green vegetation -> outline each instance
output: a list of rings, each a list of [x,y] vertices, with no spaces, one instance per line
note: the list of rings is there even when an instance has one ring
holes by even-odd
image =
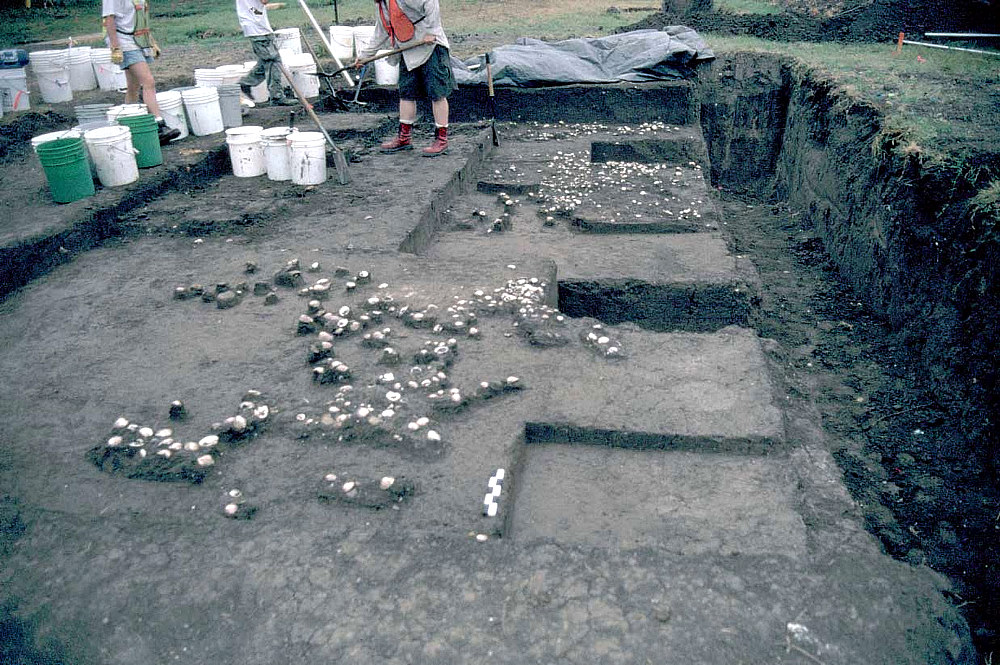
[[[714,4],[715,9],[719,11],[723,11],[735,14],[774,14],[779,13],[783,10],[775,2],[767,0],[716,0]]]
[[[580,0],[574,3],[563,0],[535,3],[519,2],[499,3],[476,0],[441,0],[448,30],[455,34],[488,34],[498,43],[510,42],[521,36],[555,39],[606,34],[637,21],[645,15],[658,10],[658,0],[629,0],[628,11],[608,12],[611,4],[604,0]],[[154,30],[160,42],[166,45],[176,45],[214,38],[235,39],[241,36],[232,0],[155,0],[152,4]],[[50,9],[10,9],[0,27],[0,45],[7,46],[91,34],[100,31],[99,8],[89,4]],[[336,14],[342,23],[371,22],[373,15],[372,0],[338,0]],[[277,27],[308,26],[308,20],[295,1],[290,0],[286,9],[271,12],[272,23]],[[309,0],[309,6],[322,26],[334,24],[335,13],[332,2]]]

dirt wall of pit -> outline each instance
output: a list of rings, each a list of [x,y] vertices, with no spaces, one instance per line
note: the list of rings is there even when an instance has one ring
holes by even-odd
[[[1000,280],[1000,236],[991,219],[977,219],[970,202],[996,171],[1000,154],[973,152],[953,161],[931,160],[923,153],[906,149],[906,139],[886,130],[881,112],[836,88],[825,78],[787,59],[765,54],[734,54],[721,58],[701,73],[702,124],[712,161],[713,185],[787,205],[804,227],[816,230],[837,270],[922,365],[940,403],[960,419],[964,429],[993,461],[1000,449],[1000,428],[990,414],[1000,411],[1000,391],[996,358],[1000,352],[1000,308],[996,296]]]

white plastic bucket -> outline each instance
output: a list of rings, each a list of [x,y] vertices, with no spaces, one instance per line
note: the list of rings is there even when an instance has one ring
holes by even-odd
[[[269,92],[267,86],[266,78],[255,86],[251,88],[251,100],[256,103],[262,103],[268,101],[269,97]],[[257,62],[255,61],[244,62],[244,75],[248,74],[256,66]]]
[[[125,73],[119,65],[111,63],[111,54],[110,49],[104,48],[91,49],[91,60],[93,65],[98,86],[103,91],[111,91],[123,89],[127,86],[127,82],[125,78]]]
[[[224,132],[225,128],[219,103],[218,92],[216,88],[196,88],[182,91],[182,97],[192,132],[197,136],[202,136]]]
[[[114,106],[108,109],[106,113],[106,119],[112,123],[117,123],[118,118],[131,116],[146,115],[148,112],[146,105],[142,103],[137,103],[133,104],[123,104]]]
[[[399,76],[399,64],[389,64],[385,58],[374,61],[375,70],[374,75],[376,84],[386,86],[394,86],[398,84]],[[388,51],[379,51],[379,55]]]
[[[237,177],[256,177],[266,173],[266,166],[261,139],[262,126],[244,126],[226,129],[226,142],[228,146],[233,173]]]
[[[27,79],[24,68],[18,69],[0,69],[0,95],[2,102],[3,111],[18,111],[30,109],[30,94],[28,90]]]
[[[260,135],[267,175],[270,180],[277,181],[286,181],[291,180],[290,153],[288,142],[289,135],[298,130],[288,127],[274,127],[262,131]]]
[[[70,85],[73,91],[86,91],[96,89],[98,85],[91,57],[91,47],[75,47],[68,50],[67,60],[69,67],[69,75]]]
[[[72,90],[69,78],[69,64],[60,65],[51,62],[50,64],[40,64],[37,68],[33,68],[43,100],[47,103],[59,103],[72,101]]]
[[[289,155],[289,160],[291,172],[291,181],[298,185],[315,185],[325,182],[327,178],[326,157],[326,144],[324,135],[319,132],[296,132],[288,135]]]
[[[31,143],[32,147],[37,154],[38,145],[51,141],[64,138],[80,138],[82,135],[80,131],[76,129],[68,129],[42,134],[31,138]]]
[[[107,127],[92,129],[85,132],[83,137],[100,182],[107,187],[121,186],[136,181],[139,176],[135,150],[132,144],[130,127],[122,125],[113,125]]]
[[[286,49],[296,53],[302,53],[300,30],[296,27],[275,30],[274,35],[275,47],[279,50]]]
[[[342,61],[346,65],[354,56],[354,26],[348,26],[332,25],[329,29],[329,39],[334,55]]]
[[[68,64],[67,54],[67,50],[49,50],[33,51],[28,54],[29,62],[33,71],[39,68],[44,68],[56,65],[62,66]]]
[[[214,68],[200,68],[194,70],[195,86],[200,87],[217,87],[223,83],[224,77],[223,73]]]
[[[311,54],[298,54],[289,57],[285,64],[292,77],[295,87],[307,98],[314,98],[319,96],[320,87],[319,84],[319,77],[311,74],[317,72],[317,66]]]
[[[216,72],[221,76],[221,84],[238,84],[245,72],[243,65],[232,64],[234,65],[223,65],[216,68]]]
[[[375,26],[356,26],[353,28],[354,36],[354,43],[356,52],[359,52],[364,49],[373,38],[375,30]]]
[[[179,136],[171,141],[172,142],[188,137],[189,133],[188,123],[181,94],[182,93],[172,90],[157,93],[156,98],[163,118],[166,125],[171,128],[176,128],[181,132]]]
[[[242,126],[242,112],[240,100],[241,91],[239,86],[235,84],[223,84],[216,88],[218,92],[220,110],[223,118],[223,123],[226,128],[237,127]]]

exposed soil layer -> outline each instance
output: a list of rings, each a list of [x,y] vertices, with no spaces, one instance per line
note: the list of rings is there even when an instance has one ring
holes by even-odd
[[[789,41],[892,42],[900,32],[917,33],[928,31],[958,31],[995,32],[1000,24],[995,8],[991,11],[988,3],[977,0],[955,2],[944,0],[925,0],[921,3],[910,0],[878,0],[874,2],[858,2],[827,15],[829,8],[801,11],[801,2],[786,3],[797,7],[777,14],[736,14],[715,11],[687,13],[682,15],[658,14],[646,18],[626,29],[656,28],[682,23],[700,31],[751,36],[770,40]]]
[[[753,223],[728,214],[730,225],[748,224],[736,247],[756,250],[769,240],[785,247],[769,246],[755,263],[763,270],[769,261],[797,260],[840,276],[849,289],[824,295],[787,294],[781,286],[764,329],[807,357],[795,362],[852,367],[839,388],[821,388],[841,403],[827,412],[827,425],[847,435],[839,458],[853,493],[868,511],[869,524],[894,556],[927,561],[960,580],[984,653],[996,650],[1000,576],[996,571],[997,349],[997,268],[998,249],[991,222],[977,226],[969,217],[969,198],[996,173],[995,133],[984,138],[985,151],[963,144],[963,161],[925,166],[890,147],[882,150],[881,117],[877,110],[841,95],[823,82],[769,57],[738,56],[717,61],[703,108],[703,122],[712,158],[714,182],[727,191],[749,193],[759,200],[780,201],[778,230],[767,231],[772,221]],[[807,312],[828,311],[837,322],[809,331],[788,321],[778,328],[769,327],[795,308],[790,302],[801,302]],[[860,327],[880,372],[872,375],[865,354],[848,344]],[[741,117],[759,118],[753,132],[744,132]],[[851,311],[870,313],[870,318],[847,317]]]

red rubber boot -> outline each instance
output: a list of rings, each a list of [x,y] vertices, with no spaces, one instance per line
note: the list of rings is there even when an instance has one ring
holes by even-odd
[[[436,127],[435,138],[432,144],[422,150],[423,156],[428,157],[434,157],[446,153],[448,148],[447,127]]]
[[[399,129],[397,137],[380,144],[380,152],[385,153],[393,153],[405,150],[412,150],[411,136],[412,124],[400,122]]]

